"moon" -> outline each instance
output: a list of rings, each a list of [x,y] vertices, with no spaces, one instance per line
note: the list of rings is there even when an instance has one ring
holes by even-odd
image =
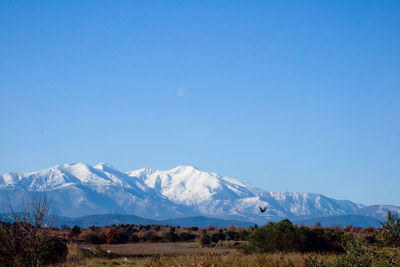
[[[182,87],[177,90],[177,94],[179,97],[183,97],[185,93],[185,89],[186,88]]]

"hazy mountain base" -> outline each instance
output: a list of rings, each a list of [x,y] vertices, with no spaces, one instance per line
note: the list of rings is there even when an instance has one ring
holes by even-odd
[[[101,215],[91,215],[75,218],[54,215],[50,216],[50,224],[58,227],[63,226],[73,227],[75,225],[86,228],[92,226],[100,226],[125,224],[148,225],[156,224],[163,225],[169,225],[187,227],[197,226],[200,227],[206,227],[210,225],[220,227],[227,227],[234,225],[237,227],[246,227],[254,225],[254,222],[205,217],[203,216],[198,216],[179,218],[175,218],[163,220],[153,220],[133,215],[113,214],[103,214]],[[290,219],[292,222],[299,225],[303,224],[308,226],[312,226],[319,222],[324,227],[336,227],[334,226],[344,227],[348,225],[365,228],[372,226],[377,228],[380,227],[380,221],[371,217],[359,215],[343,215],[341,216],[329,216],[310,218],[295,217]],[[3,221],[12,221],[10,213],[2,213],[0,217]],[[279,221],[277,220],[266,220],[261,225],[270,221]]]
[[[155,220],[147,219],[132,215],[115,215],[110,214],[106,215],[91,215],[78,218],[58,217],[57,220],[57,225],[65,225],[72,226],[76,225],[84,227],[88,227],[93,225],[100,226],[124,224],[137,224],[135,225],[144,224],[151,224],[170,225],[186,227],[196,226],[201,227],[206,227],[210,225],[220,227],[227,227],[234,225],[237,227],[247,227],[255,224],[252,222],[246,221],[230,220],[200,216],[177,218],[162,220]],[[300,217],[291,218],[293,222],[299,225],[302,224],[312,226],[318,222],[325,227],[333,227],[337,226],[342,227],[350,225],[363,228],[372,226],[375,227],[380,227],[380,221],[370,217],[357,215],[345,215],[341,216],[330,216],[310,218],[304,219]],[[263,224],[268,222],[267,219]]]

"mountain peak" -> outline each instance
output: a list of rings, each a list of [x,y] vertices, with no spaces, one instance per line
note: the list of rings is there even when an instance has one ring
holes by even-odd
[[[172,171],[183,172],[187,172],[200,171],[200,170],[193,166],[187,165],[180,165],[182,166],[178,166],[170,170]]]
[[[83,162],[79,162],[77,163],[71,163],[59,164],[55,166],[50,168],[50,169],[53,168],[57,169],[58,168],[82,168],[87,169],[91,167],[87,164]]]
[[[93,167],[96,169],[105,170],[109,169],[113,170],[117,170],[116,168],[109,164],[105,162],[101,162]]]

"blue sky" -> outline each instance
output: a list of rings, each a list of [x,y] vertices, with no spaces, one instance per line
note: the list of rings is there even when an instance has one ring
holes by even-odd
[[[0,173],[37,170],[61,163],[80,162],[95,164],[101,161],[107,162],[124,171],[144,167],[167,169],[180,165],[193,165],[203,170],[218,172],[268,190],[318,192],[334,198],[347,199],[367,204],[400,204],[400,87],[400,1],[241,1],[0,1]]]

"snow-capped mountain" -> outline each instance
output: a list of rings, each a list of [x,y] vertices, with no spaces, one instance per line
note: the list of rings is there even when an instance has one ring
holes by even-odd
[[[389,205],[372,205],[367,207],[366,207],[356,211],[355,214],[359,215],[368,216],[379,220],[382,221],[386,219],[387,212],[390,211],[394,213],[400,214],[400,207]]]
[[[196,213],[209,216],[228,218],[226,217],[238,218],[256,221],[266,217],[277,218],[300,216],[304,216],[339,215],[352,213],[365,206],[345,200],[337,200],[313,193],[269,192],[254,187],[234,179],[223,176],[216,173],[212,173],[204,172],[190,166],[180,166],[173,169],[165,171],[150,169],[141,169],[127,173],[132,177],[137,177],[143,181],[146,185],[155,190],[176,204],[184,205],[189,207]],[[267,208],[266,212],[261,215],[259,210],[259,206]]]
[[[22,173],[11,173],[0,175],[0,202],[1,212],[6,212],[8,206],[18,207],[22,199],[27,200],[33,195],[45,192],[52,203],[53,210],[56,214],[74,217],[95,214],[113,213],[132,214],[144,217],[156,219],[201,215],[213,217],[241,219],[256,222],[263,222],[267,219],[276,219],[288,217],[302,216],[306,217],[351,214],[366,206],[345,200],[337,200],[313,193],[269,192],[249,185],[234,179],[214,173],[204,172],[190,166],[180,166],[173,169],[164,171],[147,168],[124,173],[105,163],[101,163],[93,167],[83,163],[58,165],[47,169],[34,172]],[[259,207],[267,207],[267,211],[261,215]]]
[[[10,205],[18,208],[22,200],[27,201],[34,195],[45,191],[51,202],[53,210],[56,214],[75,217],[92,214],[116,213],[131,214],[136,214],[146,217],[167,218],[172,214],[176,216],[180,215],[184,215],[185,207],[179,207],[151,188],[147,186],[139,179],[135,179],[105,163],[101,163],[93,167],[83,163],[69,164],[58,165],[51,168],[34,172],[24,173],[10,173],[0,176],[0,207],[5,208]]]

